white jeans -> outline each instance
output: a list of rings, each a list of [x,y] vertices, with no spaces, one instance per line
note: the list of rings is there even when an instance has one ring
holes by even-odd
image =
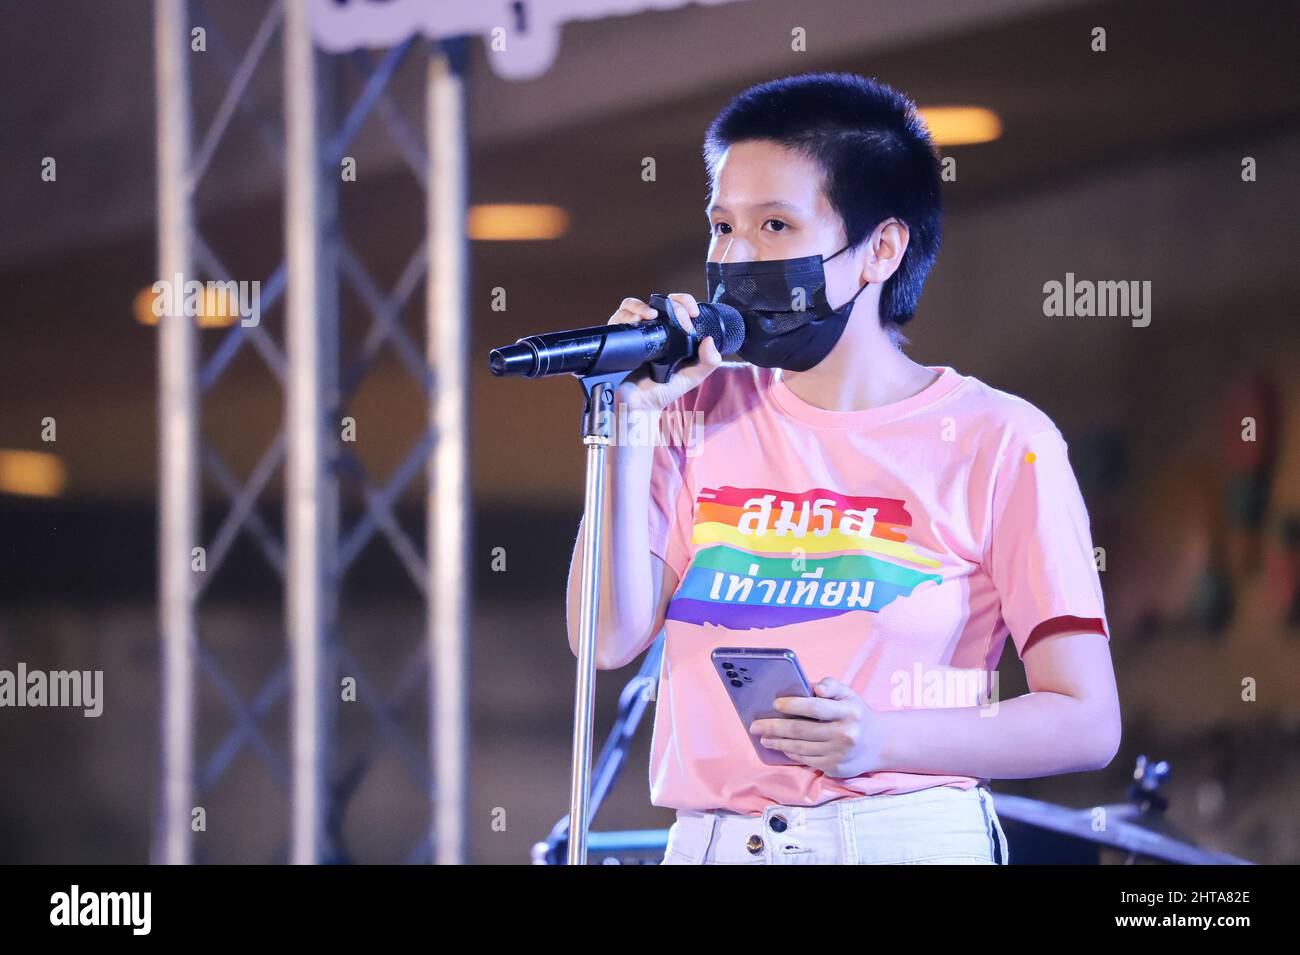
[[[661,864],[1009,864],[1006,839],[989,793],[982,785],[965,791],[950,786],[938,786],[910,793],[840,798],[814,807],[770,806],[757,816],[722,810],[707,811],[677,810],[677,820],[669,830],[667,848]]]

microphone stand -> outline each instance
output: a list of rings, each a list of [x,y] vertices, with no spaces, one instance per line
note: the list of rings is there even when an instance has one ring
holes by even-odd
[[[611,437],[616,388],[636,369],[606,371],[579,377],[585,397],[581,437],[586,449],[583,558],[577,660],[567,863],[571,865],[586,865],[589,822],[596,648],[606,456]],[[650,363],[651,375],[656,381],[665,383],[694,350],[680,347],[669,350],[676,357]],[[678,323],[674,310],[665,296],[654,294],[648,303],[669,319],[669,337],[683,344],[694,341]]]
[[[580,378],[586,399],[583,417],[582,440],[586,447],[586,474],[584,508],[584,532],[573,738],[573,759],[571,775],[568,851],[568,865],[586,865],[587,837],[589,822],[596,647],[606,456],[611,437],[615,389],[631,372],[621,371]]]
[[[643,716],[656,697],[664,646],[662,632],[652,643],[639,668],[637,675],[626,683],[621,693],[614,723],[593,766],[589,825],[599,813],[602,804],[613,788],[627,764],[630,748]],[[532,865],[558,865],[567,852],[570,827],[569,815],[565,815],[556,821],[544,840],[534,844],[530,854]]]

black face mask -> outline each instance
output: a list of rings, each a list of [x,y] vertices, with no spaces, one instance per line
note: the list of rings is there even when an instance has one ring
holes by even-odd
[[[851,299],[838,309],[831,308],[826,297],[823,264],[846,250],[847,246],[824,260],[819,254],[792,259],[727,263],[707,263],[707,293],[710,304],[725,304],[737,309],[744,319],[746,333],[744,343],[737,353],[740,358],[757,366],[803,372],[817,365],[832,349],[842,335],[855,300],[870,283],[865,283]]]

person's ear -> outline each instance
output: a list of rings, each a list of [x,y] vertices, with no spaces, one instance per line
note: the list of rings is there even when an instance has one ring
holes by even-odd
[[[867,244],[867,253],[864,259],[862,279],[877,284],[882,284],[895,273],[900,266],[910,238],[910,233],[905,223],[895,218],[890,218],[879,224],[873,232]]]

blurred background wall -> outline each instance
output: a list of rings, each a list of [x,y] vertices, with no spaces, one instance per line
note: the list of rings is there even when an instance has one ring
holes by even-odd
[[[1103,772],[997,783],[994,788],[1079,807],[1121,800],[1138,754],[1171,760],[1170,818],[1202,844],[1262,861],[1300,862],[1300,441],[1296,251],[1300,98],[1293,63],[1298,10],[1293,3],[1114,2],[746,0],[566,25],[555,67],[528,83],[498,79],[479,40],[470,42],[471,203],[550,203],[565,210],[568,228],[555,240],[472,242],[474,525],[472,580],[473,860],[519,863],[567,807],[573,662],[564,631],[564,586],[583,496],[578,387],[572,380],[500,381],[487,374],[486,351],[528,333],[604,322],[623,296],[681,289],[702,296],[707,186],[699,151],[706,123],[742,87],[778,75],[832,68],[881,77],[927,106],[976,105],[996,112],[1003,128],[995,141],[943,148],[955,160],[943,249],[909,334],[915,360],[952,366],[1038,404],[1065,433],[1106,561],[1104,582],[1126,726],[1121,755]],[[6,3],[0,11],[0,302],[0,451],[52,454],[63,480],[31,487],[0,466],[0,668],[104,669],[106,702],[98,720],[65,710],[0,710],[0,862],[145,862],[157,799],[159,678],[156,618],[156,329],[136,320],[135,298],[157,278],[151,7],[143,0]],[[208,754],[231,726],[222,692],[254,697],[285,655],[279,580],[250,541],[242,538],[203,599],[199,633],[232,685],[200,679],[200,753]],[[281,256],[283,170],[258,141],[256,119],[241,114],[197,197],[201,232],[240,278],[266,278]],[[370,712],[344,706],[339,723],[341,842],[354,861],[398,861],[423,830],[428,808],[396,750],[377,745]],[[340,195],[349,242],[389,288],[422,236],[422,196],[382,124],[372,117],[354,145],[359,175]],[[391,552],[372,543],[345,582],[341,638],[385,694],[412,688],[408,662],[422,641],[423,607]],[[283,860],[287,841],[287,789],[248,749],[204,798],[209,820],[199,859],[218,862]],[[203,434],[242,478],[276,434],[285,396],[256,353],[246,348],[203,404]],[[386,480],[424,424],[421,392],[389,348],[348,408],[358,423],[357,453],[373,480]],[[1043,283],[1076,278],[1151,282],[1151,320],[1044,317]],[[200,133],[226,91],[218,61],[241,55],[266,6],[206,3],[210,50],[191,61]],[[648,805],[646,724],[625,776],[595,828],[667,827],[672,812]],[[272,125],[279,115],[280,63],[275,42],[252,87]],[[419,120],[424,62],[413,55],[394,83],[394,104]],[[371,323],[359,301],[344,293],[344,349],[357,350]],[[417,686],[393,713],[421,754],[425,740]],[[598,742],[628,670],[600,675]],[[262,724],[278,760],[287,760],[283,699]],[[204,531],[213,534],[229,505],[220,487],[205,485]],[[258,503],[268,527],[282,527],[279,475]],[[1021,667],[1009,645],[1002,667],[1004,694],[1023,691]],[[421,540],[420,500],[403,499],[398,518]],[[403,322],[418,342],[423,322],[418,293]],[[345,103],[358,94],[361,76],[342,70]],[[57,181],[41,181],[42,158],[57,158]],[[282,306],[262,321],[282,341]],[[1259,441],[1241,442],[1245,417],[1257,420]],[[41,441],[44,418],[57,421],[57,441]],[[791,50],[791,30],[802,27],[807,50]],[[1093,28],[1106,29],[1106,51],[1093,51]],[[655,158],[655,181],[642,180],[645,157]]]

